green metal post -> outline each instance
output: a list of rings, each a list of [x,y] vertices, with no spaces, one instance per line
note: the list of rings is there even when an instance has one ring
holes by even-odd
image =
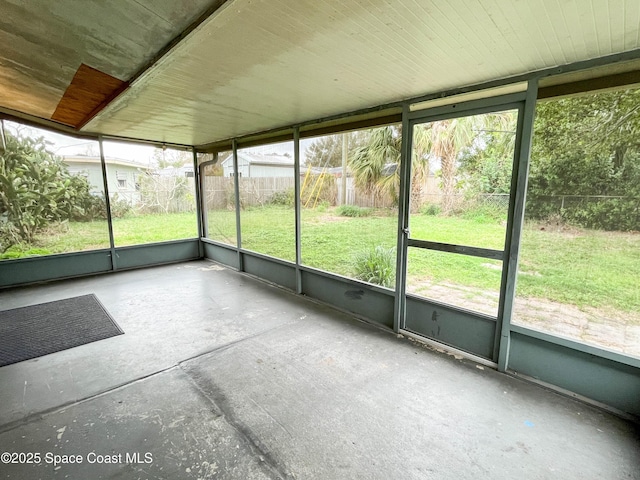
[[[201,239],[204,235],[203,224],[203,215],[204,207],[203,209],[201,190],[200,175],[198,163],[198,157],[195,148],[192,148],[193,159],[194,175],[195,197],[196,207],[198,240],[198,249],[200,258],[204,258],[204,248]]]
[[[406,267],[407,245],[409,234],[409,199],[411,167],[412,132],[408,116],[409,112],[409,107],[407,103],[403,106],[402,121],[401,157],[400,164],[400,187],[398,207],[398,219],[396,273],[396,278],[394,312],[393,326],[395,333],[405,327],[406,286],[405,282],[406,276]]]
[[[302,291],[302,273],[300,268],[301,264],[301,212],[300,189],[300,147],[299,142],[300,138],[298,126],[294,130],[294,197],[295,219],[295,237],[296,259],[296,292],[301,295]]]
[[[113,229],[111,210],[106,163],[104,154],[103,141],[102,136],[99,136],[98,139],[102,174],[105,199],[105,205],[107,212],[107,218],[111,255],[111,260],[112,270],[117,270],[117,262]]]
[[[242,245],[241,233],[240,206],[240,192],[238,163],[237,144],[237,140],[232,140],[233,160],[234,181],[235,197],[236,228],[237,238],[238,266],[238,271],[244,271],[243,255],[241,251]]]
[[[537,79],[529,81],[524,105],[518,127],[516,142],[516,160],[512,180],[512,201],[510,205],[505,250],[505,261],[504,265],[501,297],[502,307],[499,312],[496,336],[497,341],[495,350],[498,354],[497,362],[499,371],[504,372],[508,367],[510,343],[510,328],[515,297],[518,267],[518,261],[524,215],[529,164],[537,95]]]

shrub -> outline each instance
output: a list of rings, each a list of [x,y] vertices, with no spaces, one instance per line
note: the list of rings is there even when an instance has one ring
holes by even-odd
[[[372,213],[372,209],[364,208],[354,205],[343,205],[335,209],[339,216],[354,217],[361,217],[370,216]]]
[[[62,158],[47,150],[48,144],[43,137],[34,139],[29,137],[15,136],[5,132],[7,146],[5,151],[0,155],[0,220],[3,224],[0,228],[0,251],[4,252],[13,244],[22,242],[31,243],[38,231],[53,223],[66,220],[77,221],[87,221],[93,219],[96,200],[90,193],[91,187],[87,179],[70,173]]]
[[[293,208],[295,203],[295,194],[293,189],[288,189],[275,192],[270,198],[268,203],[272,205],[276,205],[289,207]]]
[[[131,205],[124,199],[120,199],[116,192],[113,196],[110,201],[111,213],[112,218],[121,218],[128,214],[132,209]],[[106,210],[103,210],[104,214],[103,218],[106,218]],[[100,199],[103,203],[104,202],[101,197]]]
[[[386,248],[382,246],[376,246],[375,248],[365,251],[359,252],[354,259],[354,264],[355,278],[366,282],[383,286],[389,288],[393,288],[395,281],[395,266],[396,256],[394,248]]]
[[[636,198],[590,198],[586,196],[575,198],[566,198],[563,206],[559,197],[545,197],[537,198],[527,204],[527,217],[553,223],[564,223],[580,227],[613,231],[640,231],[640,200]]]
[[[440,214],[441,213],[441,209],[440,205],[432,203],[428,203],[421,207],[420,212],[422,214],[428,216],[436,216]]]
[[[477,223],[490,223],[503,222],[507,220],[507,209],[499,206],[484,204],[486,205],[477,205],[464,209],[461,213],[462,218],[473,221]]]
[[[12,246],[20,243],[22,239],[20,232],[16,226],[12,223],[1,217],[0,218],[0,253],[1,253],[7,250]],[[1,259],[5,257],[0,256]]]
[[[320,212],[324,212],[329,208],[330,204],[327,200],[324,200],[320,202],[316,208],[317,211]]]
[[[615,230],[622,231],[636,231],[640,230],[640,200],[632,198],[613,198],[591,201],[586,200],[580,203],[579,207],[572,209],[563,209],[561,213],[563,218],[568,222],[574,224],[587,228],[607,230],[611,231]]]

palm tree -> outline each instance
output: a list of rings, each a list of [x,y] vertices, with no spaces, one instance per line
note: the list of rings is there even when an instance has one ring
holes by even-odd
[[[454,197],[456,188],[457,158],[460,151],[471,145],[474,138],[474,128],[477,123],[477,116],[473,116],[439,121],[417,125],[416,130],[423,131],[420,137],[422,141],[421,148],[428,149],[430,155],[440,160],[441,168],[441,182],[442,196],[441,209],[444,214],[449,214],[455,205]]]
[[[388,165],[399,164],[401,141],[401,129],[396,126],[387,126],[372,130],[363,146],[356,148],[349,157],[348,162],[350,168],[353,173],[356,185],[366,191],[379,196],[385,193],[391,196],[395,202],[398,198],[398,169],[390,176]]]
[[[427,129],[417,128],[413,130],[411,176],[410,205],[411,212],[416,212],[420,210],[424,200],[426,183],[431,173],[431,162],[433,158],[428,137],[429,133]]]
[[[455,195],[457,184],[456,176],[460,152],[472,148],[480,130],[506,128],[506,124],[513,121],[513,114],[509,112],[495,113],[455,118],[416,125],[413,132],[411,191],[411,209],[416,212],[422,204],[424,185],[431,171],[431,162],[438,159],[441,166],[442,211],[446,214],[451,213],[455,205]],[[396,201],[399,182],[399,168],[394,169],[393,174],[389,174],[389,166],[395,164],[397,168],[400,164],[401,130],[400,126],[389,126],[373,130],[364,146],[356,149],[350,157],[349,164],[358,186],[379,195],[386,193]]]
[[[397,203],[398,199],[401,146],[401,126],[388,126],[372,130],[366,143],[355,150],[349,158],[349,165],[353,173],[357,186],[379,196],[388,195]],[[429,175],[430,170],[428,149],[425,149],[421,135],[418,133],[414,143],[412,170],[412,208],[419,208],[424,184]]]

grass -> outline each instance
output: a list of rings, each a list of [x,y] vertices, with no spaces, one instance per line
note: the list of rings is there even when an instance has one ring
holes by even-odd
[[[131,216],[113,219],[113,225],[114,237],[116,246],[124,246],[197,237],[197,225],[195,213],[178,213],[180,214]],[[32,245],[19,245],[9,249],[8,253],[14,252],[27,254],[36,247],[39,255],[98,249],[110,247],[107,220],[97,220],[90,222],[65,222],[50,227],[38,235]]]
[[[301,220],[302,224],[301,237],[302,260],[304,264],[343,275],[353,277],[355,273],[353,269],[353,261],[360,252],[373,250],[377,245],[388,249],[396,246],[397,225],[397,217],[393,215],[384,215],[360,217],[340,217],[313,210],[303,210]]]
[[[358,206],[352,205],[341,205],[334,210],[338,215],[348,217],[359,217],[370,216],[372,213],[372,209],[368,208],[363,208]]]
[[[543,230],[533,223],[525,226],[521,251],[521,273],[518,278],[518,296],[536,297],[578,306],[611,307],[626,311],[636,311],[640,302],[640,290],[637,279],[640,272],[640,234],[576,230],[569,233]],[[303,209],[301,239],[303,264],[351,277],[355,276],[354,261],[356,256],[379,245],[387,249],[396,247],[397,217],[394,212],[374,211],[369,217],[339,217],[333,208]],[[500,263],[474,257],[410,248],[408,256],[409,282],[449,283],[493,291],[499,289],[501,272]],[[504,246],[505,227],[502,222],[479,216],[452,217],[416,214],[411,216],[411,236],[441,242],[500,249]],[[294,210],[280,205],[243,210],[241,214],[242,240],[244,248],[291,261],[295,260]],[[117,246],[195,237],[196,221],[194,213],[166,215],[151,215],[114,219],[113,225]],[[37,253],[54,253],[109,247],[106,221],[84,223],[67,223],[42,233],[32,245],[21,245],[17,250],[24,251],[35,248]],[[235,243],[235,214],[232,210],[208,211],[208,226],[211,238],[231,244]]]
[[[115,246],[121,246],[138,244],[143,243],[149,243],[198,237],[196,216],[194,212],[186,212],[163,215],[147,215],[132,217],[127,217],[113,220],[113,227],[115,242]]]
[[[278,206],[270,206],[261,208],[252,208],[241,212],[241,231],[242,247],[254,251],[286,260],[295,262],[295,220],[293,208]]]
[[[532,297],[547,298],[555,301],[582,306],[603,307],[608,306],[627,311],[637,311],[640,305],[640,287],[638,281],[640,270],[640,235],[632,233],[608,232],[589,230],[579,230],[571,234],[543,231],[535,225],[528,225],[523,234],[521,257],[521,272],[526,273],[518,276],[518,293]]]

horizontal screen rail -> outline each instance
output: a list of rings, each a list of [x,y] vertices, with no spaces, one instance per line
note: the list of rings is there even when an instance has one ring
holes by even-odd
[[[408,239],[408,247],[413,247],[459,254],[484,258],[498,260],[504,260],[504,252],[501,250],[497,250],[451,244],[413,239]]]

